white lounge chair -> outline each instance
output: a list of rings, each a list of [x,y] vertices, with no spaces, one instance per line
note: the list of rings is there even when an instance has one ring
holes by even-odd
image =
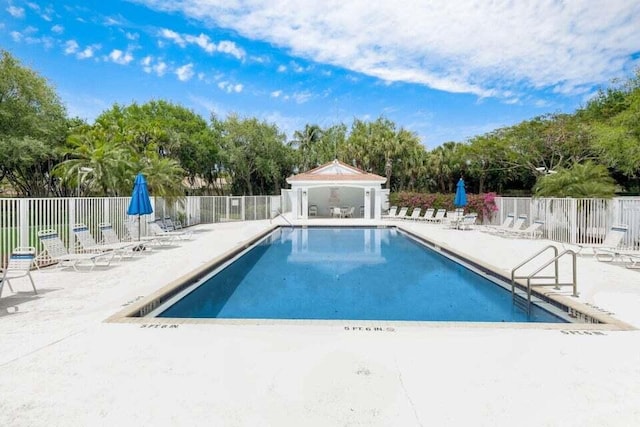
[[[391,206],[387,214],[383,214],[381,218],[384,219],[390,219],[395,218],[396,214],[397,214],[398,208],[397,206]]]
[[[158,223],[154,222],[150,222],[148,225],[149,230],[154,236],[165,237],[171,237],[177,240],[187,240],[191,239],[192,235],[192,231],[166,231],[162,229]]]
[[[615,249],[609,248],[595,248],[595,256],[598,261],[605,262],[611,262],[618,261],[624,263],[627,268],[634,269],[640,269],[640,250]]]
[[[424,216],[419,217],[418,220],[423,221],[427,221],[433,217],[435,211],[436,210],[432,208],[428,208],[423,215]]]
[[[156,239],[150,241],[144,242],[122,242],[119,238],[117,234],[110,223],[100,223],[98,227],[102,235],[104,244],[115,245],[121,243],[127,243],[132,246],[131,250],[135,252],[139,252],[147,250],[150,250],[150,245],[154,243]]]
[[[513,213],[509,213],[505,218],[503,222],[499,225],[486,225],[481,231],[485,232],[489,232],[497,230],[502,230],[509,229],[511,226],[515,218],[515,216]]]
[[[591,255],[596,255],[598,250],[604,250],[606,249],[615,251],[619,248],[628,229],[628,225],[612,225],[610,228],[601,244],[566,244],[570,246],[578,246],[577,255],[587,255],[582,253],[583,250],[590,250],[592,251]]]
[[[542,230],[539,229],[544,225],[544,221],[536,220],[527,227],[528,228],[516,230],[506,230],[502,235],[506,237],[520,237],[520,238],[524,237],[533,239],[538,238],[542,236]]]
[[[511,232],[522,229],[522,227],[527,220],[528,219],[527,215],[522,214],[517,217],[513,223],[512,227],[501,228],[497,228],[487,231],[490,233],[499,235]]]
[[[44,254],[41,254],[41,257],[50,259],[52,261],[57,262],[60,267],[70,266],[77,271],[79,266],[84,264],[89,266],[91,271],[95,266],[109,266],[115,254],[113,251],[102,253],[78,253],[70,254],[55,229],[51,229],[37,231],[38,236],[44,248]]]
[[[181,222],[177,220],[173,221],[171,217],[167,216],[162,220],[161,227],[167,231],[175,231],[179,230],[183,228]]]
[[[412,212],[410,216],[406,216],[404,219],[414,220],[418,220],[420,216],[421,210],[420,208],[413,208]]]
[[[0,279],[0,295],[1,297],[3,285],[6,283],[11,291],[14,292],[10,282],[10,280],[22,277],[28,277],[31,283],[34,293],[37,294],[37,290],[33,279],[30,273],[31,267],[33,266],[36,255],[36,249],[33,247],[16,247],[9,256],[9,261],[6,267],[2,272]]]
[[[391,218],[392,219],[402,219],[406,217],[406,214],[408,210],[408,207],[401,207],[397,213],[395,217]]]
[[[133,249],[135,244],[131,242],[122,242],[99,244],[94,239],[86,225],[82,223],[77,223],[72,229],[81,252],[97,253],[101,253],[110,251],[114,251],[119,258],[127,257],[131,257],[136,253]]]
[[[446,210],[444,209],[438,209],[436,212],[434,217],[430,218],[426,218],[425,221],[432,223],[442,223],[444,219],[446,214]]]
[[[478,215],[477,213],[470,213],[465,215],[460,219],[458,220],[458,224],[457,228],[461,230],[471,230],[472,228],[476,223]]]
[[[169,235],[165,236],[139,236],[139,225],[137,221],[132,221],[125,223],[125,225],[128,235],[130,241],[135,242],[143,242],[148,245],[169,246],[173,245],[178,240],[174,237]]]

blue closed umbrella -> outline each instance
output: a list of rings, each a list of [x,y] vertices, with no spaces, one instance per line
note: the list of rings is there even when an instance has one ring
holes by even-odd
[[[140,215],[146,215],[152,213],[153,211],[150,200],[146,181],[143,174],[139,173],[136,177],[134,182],[134,186],[129,206],[127,212],[128,215],[138,215],[138,239],[140,236]]]
[[[454,206],[459,207],[463,207],[467,205],[467,200],[464,182],[462,178],[460,178],[457,184],[457,188],[454,200]]]

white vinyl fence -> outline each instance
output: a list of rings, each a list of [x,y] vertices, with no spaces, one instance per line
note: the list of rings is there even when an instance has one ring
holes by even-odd
[[[9,255],[14,248],[20,246],[34,246],[39,252],[42,248],[36,234],[39,230],[50,229],[56,230],[70,251],[75,251],[75,239],[72,232],[73,224],[85,223],[97,241],[101,238],[98,225],[103,222],[109,222],[121,238],[126,238],[126,222],[137,218],[128,216],[126,212],[130,201],[128,197],[102,198],[0,198],[0,268],[5,266]],[[142,233],[146,232],[146,224],[151,221],[168,217],[179,221],[185,226],[215,222],[271,219],[278,212],[282,210],[281,196],[190,196],[171,200],[151,197],[154,213],[141,217]]]
[[[496,203],[498,210],[491,219],[491,223],[499,225],[510,212],[517,216],[523,214],[528,218],[526,225],[535,220],[544,221],[543,236],[548,239],[564,243],[595,244],[601,243],[609,228],[614,225],[625,225],[629,228],[621,246],[628,249],[640,250],[640,197],[621,197],[610,199],[539,198],[524,198],[496,197]]]

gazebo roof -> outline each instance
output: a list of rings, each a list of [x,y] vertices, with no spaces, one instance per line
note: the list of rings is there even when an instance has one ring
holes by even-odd
[[[386,178],[375,174],[369,173],[336,160],[317,167],[306,172],[291,176],[287,178],[287,183],[318,182],[343,182],[356,181],[374,183],[382,183],[386,182]]]

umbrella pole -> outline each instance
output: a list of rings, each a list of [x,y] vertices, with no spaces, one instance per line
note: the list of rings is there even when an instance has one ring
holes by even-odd
[[[141,232],[140,219],[140,215],[138,215],[138,240],[140,243],[141,239]]]

